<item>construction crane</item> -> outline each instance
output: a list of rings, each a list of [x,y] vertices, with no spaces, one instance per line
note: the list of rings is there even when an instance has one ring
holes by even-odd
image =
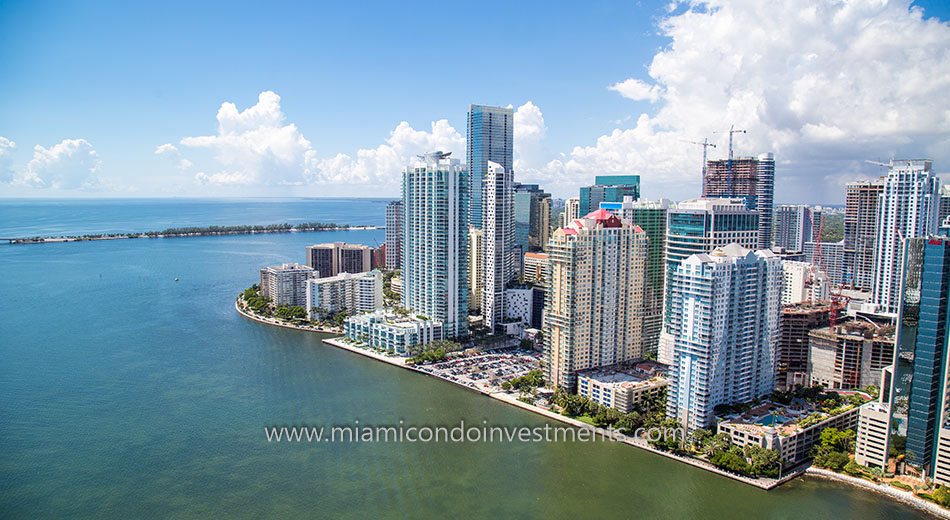
[[[851,300],[850,296],[842,295],[843,285],[838,285],[835,289],[829,291],[829,324],[833,334],[837,326],[839,313],[842,309],[846,309]],[[823,214],[818,223],[817,230],[817,236],[813,238],[814,245],[815,249],[811,271],[812,279],[819,283],[816,276],[820,273],[824,274],[825,278],[831,286],[830,278],[824,265],[822,246],[822,239],[824,219]],[[810,217],[813,231],[815,228],[815,215],[813,211]]]
[[[728,131],[729,136],[728,145],[727,175],[727,184],[728,192],[730,197],[734,196],[732,185],[733,176],[732,167],[732,163],[734,155],[733,140],[734,133],[747,133],[747,130],[737,130],[733,127],[736,125],[731,125]],[[725,132],[715,132],[718,133],[727,133]]]
[[[704,138],[703,142],[694,141],[690,140],[681,140],[684,142],[691,144],[698,145],[703,147],[703,160],[702,167],[703,181],[705,182],[707,167],[707,151],[709,147],[717,148],[717,144],[709,143],[708,138]]]

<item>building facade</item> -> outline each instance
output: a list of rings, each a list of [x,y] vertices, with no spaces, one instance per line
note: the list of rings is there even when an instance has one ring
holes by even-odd
[[[420,156],[418,161],[404,170],[402,188],[402,199],[405,215],[404,226],[402,285],[401,305],[440,323],[446,338],[463,337],[468,335],[468,279],[468,243],[468,178],[466,168],[443,152],[433,152]]]
[[[484,206],[482,210],[483,218],[482,228],[483,236],[483,266],[481,277],[483,281],[481,309],[483,324],[489,332],[494,332],[496,326],[504,320],[505,287],[515,276],[513,255],[515,242],[513,188],[513,177],[511,171],[506,171],[500,164],[489,161],[483,184],[484,189],[483,198]]]
[[[513,172],[514,109],[472,104],[467,115],[467,163],[469,175],[469,185],[466,191],[471,196],[469,224],[479,228],[483,225],[484,194],[483,187],[485,178],[488,173],[488,162],[498,163],[506,172]]]
[[[906,430],[906,461],[932,477],[937,455],[938,435],[942,420],[941,414],[947,394],[948,376],[947,371],[950,343],[950,255],[950,238],[933,236],[906,239],[901,265],[902,279],[899,299],[896,343],[897,349],[891,406],[896,427]]]
[[[804,251],[805,242],[813,241],[813,235],[820,227],[822,212],[805,205],[782,205],[775,209],[774,234],[773,246],[790,251]]]
[[[314,270],[308,266],[301,265],[296,263],[285,263],[280,265],[260,268],[260,289],[263,296],[270,299],[274,305],[280,306],[284,305],[293,306],[306,306],[306,281],[315,275]]]
[[[845,284],[844,242],[822,242],[820,245],[816,242],[805,242],[805,247],[804,252],[805,262],[815,265],[828,276],[829,281],[834,284]],[[820,258],[818,257],[819,248],[821,253]]]
[[[846,206],[843,226],[844,254],[844,280],[856,290],[871,292],[873,285],[874,261],[876,254],[878,207],[884,184],[883,179],[852,182],[846,185]]]
[[[873,289],[873,301],[886,312],[897,313],[898,307],[901,275],[902,239],[926,236],[936,232],[939,201],[939,180],[932,170],[932,160],[891,160],[880,198],[877,222],[877,234]]]
[[[551,195],[545,192],[536,184],[528,184],[514,183],[514,210],[515,232],[515,244],[520,250],[520,255],[530,252],[540,251],[547,243],[550,235],[551,219]]]
[[[780,321],[780,333],[777,351],[776,387],[781,390],[790,390],[799,385],[804,387],[809,386],[810,380],[808,373],[809,352],[809,333],[813,330],[828,326],[830,311],[829,303],[805,303],[796,305],[783,306]]]
[[[633,201],[639,199],[640,193],[640,175],[601,175],[595,177],[595,184],[591,186],[581,187],[579,198],[579,215],[586,215],[600,208],[600,204],[604,202],[611,202],[618,203],[624,201],[624,197],[631,197]]]
[[[404,218],[402,200],[390,202],[386,207],[386,223],[385,238],[386,252],[385,265],[386,269],[393,270],[401,269],[402,251],[403,220]]]
[[[894,328],[887,326],[881,326],[860,320],[839,324],[833,329],[829,327],[815,329],[809,332],[809,370],[810,386],[821,386],[828,389],[837,390],[856,389],[878,384],[883,368],[893,365],[894,345]]]
[[[578,371],[637,360],[644,356],[643,339],[644,297],[648,244],[648,238],[643,230],[604,210],[597,210],[554,232],[549,243],[550,277],[544,313],[544,367],[549,384],[573,391],[576,387]]]
[[[581,216],[580,209],[580,197],[572,197],[565,200],[564,210],[562,214],[561,227],[567,227],[574,220]]]
[[[759,217],[758,224],[758,241],[755,247],[759,249],[770,249],[773,232],[773,206],[775,162],[773,153],[765,153],[755,157],[743,157],[708,161],[704,175],[702,197],[707,198],[723,197],[728,198],[742,198],[747,208],[756,211]]]
[[[735,244],[707,253],[692,255],[677,266],[670,276],[670,303],[665,327],[673,340],[673,348],[667,416],[676,420],[689,431],[712,426],[715,420],[714,409],[717,405],[747,402],[771,392],[775,385],[775,357],[779,336],[781,276],[781,261],[769,250],[751,251]]]
[[[308,264],[315,272],[316,277],[321,278],[335,276],[341,273],[358,273],[370,271],[372,267],[372,248],[368,246],[359,244],[350,244],[342,242],[307,245],[307,256]]]
[[[346,339],[361,346],[365,346],[375,349],[400,355],[409,355],[410,349],[443,339],[443,330],[441,322],[430,319],[412,315],[402,315],[382,310],[378,310],[371,313],[363,314],[347,318],[344,326]]]
[[[306,283],[306,296],[308,317],[312,320],[325,318],[341,311],[355,312],[360,313],[373,311],[383,306],[383,280],[382,271],[374,270],[364,273],[353,274],[347,273],[342,273],[333,277],[308,279]]]

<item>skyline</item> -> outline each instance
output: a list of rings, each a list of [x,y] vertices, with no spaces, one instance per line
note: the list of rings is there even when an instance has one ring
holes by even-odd
[[[841,204],[845,182],[879,176],[883,171],[864,160],[927,157],[946,181],[950,158],[950,122],[943,113],[950,104],[950,8],[937,2],[859,3],[848,8],[828,0],[803,8],[790,1],[764,7],[748,1],[715,1],[690,4],[655,2],[621,5],[604,1],[577,13],[532,3],[506,7],[511,16],[497,20],[499,38],[480,41],[477,50],[456,39],[436,45],[406,37],[405,27],[434,20],[459,27],[486,6],[399,9],[384,5],[363,14],[336,3],[315,9],[287,4],[265,12],[243,3],[226,12],[206,6],[158,11],[112,3],[51,9],[45,4],[8,3],[2,7],[0,65],[22,80],[7,86],[0,100],[0,197],[120,197],[363,196],[397,197],[401,171],[415,154],[442,148],[461,158],[465,148],[465,115],[470,102],[512,107],[515,111],[515,181],[540,184],[557,198],[573,195],[600,174],[641,174],[644,198],[688,199],[700,196],[702,148],[681,141],[711,138],[711,160],[727,156],[726,135],[713,133],[735,125],[750,132],[736,136],[736,156],[776,153],[775,203]],[[344,33],[354,25],[320,22],[329,18],[359,21],[367,31]],[[471,81],[470,67],[485,69],[485,81]],[[751,24],[764,30],[734,31]],[[566,30],[578,38],[561,38]]]

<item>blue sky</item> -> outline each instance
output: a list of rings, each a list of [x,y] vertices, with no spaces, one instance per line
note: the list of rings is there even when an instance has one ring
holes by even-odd
[[[889,127],[859,138],[841,137],[868,123],[810,115],[795,92],[772,95],[765,65],[759,86],[736,88],[736,75],[719,77],[702,68],[719,62],[735,67],[735,55],[748,57],[763,48],[769,67],[812,54],[774,41],[745,48],[737,40],[742,16],[732,2],[717,0],[710,5],[670,5],[666,2],[588,2],[584,4],[541,2],[382,2],[357,6],[352,2],[296,3],[204,2],[0,2],[0,70],[4,70],[0,100],[0,136],[17,145],[0,148],[0,196],[127,196],[360,195],[370,187],[384,194],[396,194],[399,164],[418,147],[441,145],[451,148],[463,138],[467,103],[511,105],[520,111],[527,131],[518,137],[520,180],[545,182],[556,195],[567,195],[599,173],[642,173],[647,196],[693,197],[701,151],[680,141],[703,137],[733,122],[748,124],[751,136],[740,151],[749,154],[777,148],[780,161],[794,156],[777,198],[833,203],[842,197],[795,189],[798,175],[812,175],[834,188],[844,176],[873,174],[860,160],[906,153],[928,154],[949,141],[948,128],[924,116],[948,98],[920,102],[921,119],[906,123],[906,133]],[[882,9],[868,8],[853,20],[854,34],[825,26],[830,42],[861,42],[860,27],[869,20],[888,20],[929,33],[928,70],[938,78],[950,75],[947,58],[931,49],[950,35],[948,7],[942,2],[917,2],[924,10],[923,19],[914,19],[905,2]],[[277,93],[261,132],[241,126],[237,142],[220,134],[215,116],[223,102],[235,103],[238,113],[255,105],[264,91]],[[882,73],[908,74],[906,60],[891,48],[870,64]],[[868,96],[868,112],[917,104],[891,91]],[[683,87],[692,73],[713,85],[698,94]],[[762,110],[782,104],[795,105],[796,121]],[[808,140],[829,137],[840,145],[809,152]],[[792,26],[806,36],[819,31],[807,21]],[[186,137],[218,136],[212,139],[185,146]],[[703,93],[722,89],[726,97],[703,99]],[[156,155],[156,148],[168,142],[176,150]],[[841,43],[855,52],[868,53],[860,44]],[[710,43],[690,41],[710,30]],[[394,132],[404,120],[414,133]],[[815,68],[802,67],[801,77],[812,77]],[[430,125],[444,118],[448,124],[438,131]],[[821,1],[825,10],[840,9],[836,3]],[[788,140],[789,128],[799,133],[798,142]],[[800,9],[802,2],[790,2],[787,9]],[[815,49],[826,48],[816,35]],[[693,62],[708,47],[709,56]]]

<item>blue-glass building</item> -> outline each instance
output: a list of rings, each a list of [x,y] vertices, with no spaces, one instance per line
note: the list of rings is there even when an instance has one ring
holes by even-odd
[[[605,175],[603,176],[596,176],[594,185],[580,188],[580,208],[579,215],[586,215],[600,208],[600,203],[619,203],[624,201],[624,196],[632,196],[634,201],[639,199],[640,193],[640,175]]]
[[[898,310],[898,327],[896,339],[896,369],[892,393],[893,426],[899,434],[906,433],[906,462],[931,475],[936,460],[941,407],[945,396],[948,375],[946,371],[950,331],[950,238],[933,236],[912,238],[904,240],[903,271]]]
[[[467,119],[467,162],[469,174],[470,214],[469,221],[471,225],[481,229],[483,225],[483,181],[487,173],[489,161],[500,164],[506,172],[513,172],[513,109],[472,104],[469,108]]]

